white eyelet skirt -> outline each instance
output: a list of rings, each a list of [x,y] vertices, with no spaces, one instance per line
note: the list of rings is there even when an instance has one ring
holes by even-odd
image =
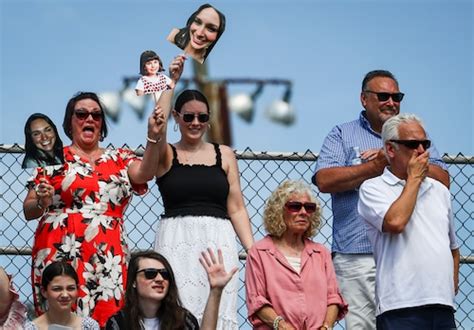
[[[217,249],[221,248],[223,255],[226,272],[239,265],[238,254],[236,242],[236,235],[230,220],[204,216],[183,216],[185,217],[164,218],[159,221],[155,242],[155,250],[165,256],[170,263],[174,272],[180,297],[184,307],[190,311],[198,320],[200,325],[209,293],[209,285],[206,272],[198,260],[202,252],[208,248],[212,248],[217,257]],[[238,293],[238,274],[235,274],[232,279],[225,287],[221,298],[217,329],[238,329],[236,305]]]

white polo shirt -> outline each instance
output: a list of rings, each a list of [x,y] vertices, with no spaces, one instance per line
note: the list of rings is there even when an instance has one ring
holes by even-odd
[[[426,178],[420,186],[414,211],[403,232],[399,234],[394,234],[382,232],[383,221],[386,213],[395,200],[400,196],[406,182],[393,175],[387,167],[381,176],[367,180],[360,186],[359,193],[358,212],[364,220],[367,226],[368,237],[373,247],[376,266],[376,316],[386,311],[403,308],[420,306],[430,304],[441,304],[454,307],[453,259],[451,250],[458,248],[455,235],[450,193],[446,187],[434,179]]]

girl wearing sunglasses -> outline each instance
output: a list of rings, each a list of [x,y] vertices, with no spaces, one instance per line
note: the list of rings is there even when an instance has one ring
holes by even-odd
[[[144,251],[134,254],[130,260],[124,308],[107,322],[106,330],[139,330],[143,329],[150,330],[158,329],[162,330],[181,329],[185,330],[204,329],[216,329],[219,304],[223,288],[237,271],[235,267],[229,273],[225,271],[221,249],[216,257],[211,249],[207,251],[202,253],[199,259],[207,274],[210,289],[201,327],[194,315],[182,306],[174,274],[170,264],[165,257],[155,251]]]
[[[175,271],[177,285],[187,294],[182,297],[183,305],[201,321],[209,289],[206,280],[206,274],[197,262],[200,252],[210,246],[214,248],[221,247],[225,264],[230,267],[236,267],[239,262],[235,236],[235,232],[246,250],[254,243],[248,214],[243,199],[240,187],[238,166],[233,150],[226,146],[205,142],[204,137],[209,127],[210,109],[206,97],[198,90],[185,90],[177,98],[172,112],[175,122],[175,130],[180,132],[180,141],[168,145],[165,126],[159,141],[159,160],[156,174],[157,182],[163,201],[165,209],[160,221],[155,242],[155,250],[167,258]],[[238,329],[237,312],[238,278],[234,278],[229,284],[223,294],[219,317],[219,329]],[[184,57],[177,56],[170,66],[170,72],[175,72],[178,77],[183,71]],[[170,103],[166,110],[171,108]]]
[[[253,246],[248,254],[245,273],[246,297],[249,319],[255,329],[314,329],[327,330],[332,328],[336,320],[341,319],[347,312],[347,305],[339,291],[329,251],[322,245],[311,240],[316,233],[320,223],[320,207],[309,186],[302,182],[289,180],[280,185],[267,200],[263,222],[268,235]]]

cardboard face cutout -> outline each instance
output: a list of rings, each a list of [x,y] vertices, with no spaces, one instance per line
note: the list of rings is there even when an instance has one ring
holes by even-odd
[[[22,164],[22,168],[28,168],[43,167],[53,165],[59,165],[64,164],[63,148],[63,144],[60,138],[56,127],[49,117],[40,113],[35,113],[29,117],[25,124],[24,130],[25,134],[25,156]]]
[[[204,4],[195,12],[189,17],[186,25],[187,26],[181,29],[174,28],[168,36],[167,40],[178,46],[180,49],[184,50],[185,55],[188,55],[201,64],[204,62],[214,46],[217,42],[225,29],[225,16],[215,8],[208,4]]]
[[[137,96],[141,96],[151,94],[154,96],[155,102],[157,102],[163,91],[174,87],[174,82],[169,77],[161,72],[164,71],[162,62],[159,56],[153,50],[146,50],[141,54],[140,61],[140,74],[142,75],[137,82],[135,89]]]

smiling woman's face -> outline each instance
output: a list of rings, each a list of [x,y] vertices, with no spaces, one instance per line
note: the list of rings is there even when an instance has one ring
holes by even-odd
[[[78,295],[78,290],[77,285],[74,279],[66,275],[60,275],[54,277],[52,281],[47,286],[46,290],[42,289],[42,294],[48,302],[49,309],[57,312],[66,311],[70,311],[72,306],[76,302]]]
[[[212,8],[204,8],[201,12],[197,14],[194,20],[190,26],[190,43],[193,48],[199,50],[209,47],[217,38],[218,33],[220,24],[220,19],[218,13]]]
[[[32,121],[30,125],[31,136],[34,144],[37,148],[46,152],[51,153],[53,152],[54,145],[56,141],[56,135],[54,130],[52,126],[44,119],[39,118]]]

